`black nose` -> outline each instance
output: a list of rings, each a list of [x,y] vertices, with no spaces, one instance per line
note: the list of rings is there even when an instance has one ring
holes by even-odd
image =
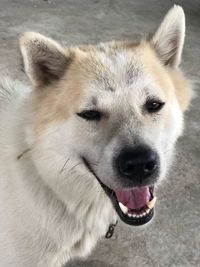
[[[120,176],[121,177],[125,177],[130,179],[141,180],[138,182],[142,183],[144,179],[148,178],[154,174],[158,171],[158,156],[156,152],[151,149],[147,146],[143,145],[139,145],[134,147],[130,148],[123,149],[121,153],[119,155],[116,160],[117,169]]]

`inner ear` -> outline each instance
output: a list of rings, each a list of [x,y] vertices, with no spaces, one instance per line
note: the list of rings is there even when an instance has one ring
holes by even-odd
[[[180,6],[175,6],[171,8],[163,20],[157,31],[155,33],[150,39],[150,43],[157,54],[159,58],[163,64],[172,67],[176,67],[179,65],[181,58],[184,41],[185,31],[185,18],[183,10]]]
[[[65,51],[60,45],[51,39],[43,36],[37,33],[25,33],[20,39],[20,46],[22,54],[24,64],[24,68],[27,74],[34,85],[39,86],[46,86],[59,79],[63,76],[66,70],[72,62],[73,57],[73,53],[69,51]]]
[[[35,82],[41,85],[47,86],[51,84],[53,82],[60,79],[62,77],[69,66],[72,60],[72,57],[58,57],[53,60],[53,57],[51,57],[51,61],[50,63],[50,58],[48,54],[48,60],[38,60],[38,62],[35,62],[34,70],[35,72]]]

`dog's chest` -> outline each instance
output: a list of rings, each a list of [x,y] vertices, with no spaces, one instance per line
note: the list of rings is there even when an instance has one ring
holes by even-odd
[[[77,237],[77,231],[79,231],[79,237],[76,241],[71,248],[64,246],[62,251],[54,258],[54,262],[52,267],[59,267],[66,262],[73,258],[80,257],[84,257],[91,253],[91,251],[95,246],[100,237],[104,237],[108,231],[110,224],[115,224],[117,218],[115,210],[113,208],[111,203],[106,201],[107,205],[102,205],[102,208],[98,210],[97,208],[91,209],[90,213],[89,213],[85,222],[78,230],[72,230],[71,235],[72,237],[76,235]]]

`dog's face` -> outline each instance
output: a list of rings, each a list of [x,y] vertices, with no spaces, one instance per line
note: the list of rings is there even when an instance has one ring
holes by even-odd
[[[99,192],[100,184],[113,203],[119,215],[124,222],[134,225],[144,224],[152,218],[155,201],[153,194],[153,186],[166,176],[166,172],[169,167],[175,142],[182,131],[182,114],[189,100],[189,96],[185,80],[177,69],[180,60],[184,37],[184,15],[181,7],[174,7],[167,15],[160,27],[152,38],[137,44],[122,42],[112,42],[94,46],[78,47],[64,50],[55,42],[38,34],[29,33],[24,35],[21,40],[21,48],[26,70],[35,87],[34,117],[31,141],[34,161],[40,174],[60,197],[71,201],[79,199],[90,200],[94,199]],[[76,207],[78,203],[71,203],[70,207]],[[75,199],[74,194],[79,195]]]

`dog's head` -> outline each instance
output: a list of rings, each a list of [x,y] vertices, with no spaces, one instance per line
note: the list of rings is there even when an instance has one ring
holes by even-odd
[[[102,187],[112,201],[121,219],[128,224],[139,225],[147,222],[153,217],[153,208],[155,201],[153,194],[154,185],[164,177],[169,167],[175,142],[182,131],[183,121],[183,112],[189,103],[189,93],[186,82],[178,69],[184,41],[185,25],[184,13],[181,7],[176,6],[171,9],[154,35],[136,44],[131,42],[117,42],[103,43],[96,46],[90,46],[63,48],[52,40],[36,33],[25,33],[21,39],[21,48],[26,72],[34,86],[33,115],[33,124],[31,140],[34,161],[41,176],[61,198],[71,202],[70,207],[75,209],[82,200],[86,202],[94,201]]]

